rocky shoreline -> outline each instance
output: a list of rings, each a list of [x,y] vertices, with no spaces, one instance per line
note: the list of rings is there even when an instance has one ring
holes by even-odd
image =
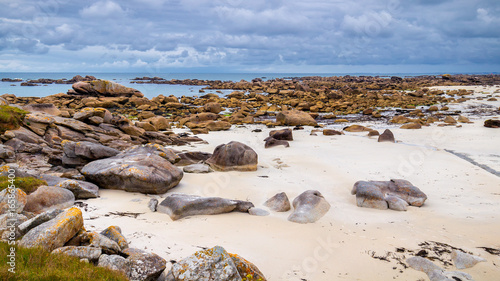
[[[81,211],[73,206],[76,200],[98,198],[100,189],[115,189],[146,194],[162,195],[182,182],[185,173],[236,172],[258,171],[259,156],[253,148],[239,141],[219,143],[212,153],[200,151],[183,151],[183,147],[207,143],[200,135],[215,131],[226,131],[238,126],[259,126],[272,129],[279,126],[291,127],[283,130],[271,130],[263,145],[266,149],[278,146],[290,147],[294,132],[312,126],[311,135],[339,136],[345,133],[362,132],[383,142],[397,142],[389,129],[382,134],[377,130],[351,122],[380,122],[407,130],[420,129],[424,127],[459,127],[471,123],[470,116],[459,110],[450,110],[450,106],[479,100],[483,106],[473,117],[494,117],[484,122],[484,127],[499,128],[500,108],[495,103],[500,95],[500,88],[482,96],[470,90],[460,89],[446,91],[432,87],[441,86],[482,85],[500,84],[500,76],[444,75],[440,77],[391,78],[369,77],[313,77],[233,82],[190,80],[165,80],[145,77],[135,79],[137,83],[171,83],[191,85],[208,85],[206,89],[234,89],[226,98],[211,94],[194,97],[158,96],[150,100],[134,89],[109,81],[80,76],[64,82],[73,84],[71,91],[41,98],[18,97],[6,94],[0,97],[2,115],[0,121],[0,156],[3,177],[13,168],[17,178],[35,178],[46,182],[31,192],[16,189],[17,200],[23,204],[16,210],[17,230],[16,235],[22,245],[29,247],[48,245],[48,250],[77,256],[93,263],[122,271],[132,280],[194,280],[203,274],[228,275],[220,280],[266,280],[257,267],[239,256],[227,253],[222,247],[205,249],[172,265],[169,271],[165,270],[167,261],[157,255],[129,248],[118,227],[110,227],[99,233],[85,230]],[[226,198],[175,194],[167,197],[161,202],[152,200],[149,204],[150,210],[168,214],[173,221],[189,216],[239,212],[265,217],[270,213],[254,206],[253,202]],[[352,192],[359,207],[406,211],[408,206],[422,206],[428,196],[407,180],[392,179],[388,181],[357,181]],[[304,224],[319,221],[332,207],[319,190],[309,189],[297,194],[291,205],[286,194],[278,193],[265,202],[275,212],[287,211],[294,205],[288,221]],[[339,131],[326,128],[331,125],[340,125]],[[174,132],[180,129],[188,129],[192,133]],[[1,234],[4,239],[8,233],[4,227]],[[194,279],[181,279],[187,274]],[[4,191],[1,201],[8,197]]]

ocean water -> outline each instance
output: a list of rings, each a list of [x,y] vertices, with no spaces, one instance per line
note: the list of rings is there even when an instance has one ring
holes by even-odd
[[[388,73],[382,74],[358,73],[354,74],[324,73],[222,73],[83,73],[24,73],[18,72],[12,73],[0,72],[0,78],[19,78],[25,81],[43,78],[52,79],[70,79],[77,75],[85,76],[90,75],[94,76],[99,79],[110,80],[141,91],[148,98],[152,98],[161,94],[166,96],[173,95],[178,97],[185,96],[195,96],[200,95],[199,90],[205,86],[174,85],[160,84],[132,84],[131,80],[137,77],[160,77],[167,80],[176,79],[194,79],[207,80],[238,81],[243,80],[250,81],[255,78],[269,79],[293,77],[316,76],[328,77],[329,76],[343,76],[347,75],[360,76],[364,75],[389,77],[394,76],[406,77],[409,76],[428,75],[423,74]],[[65,93],[71,88],[71,84],[52,84],[36,86],[20,86],[21,82],[0,82],[0,95],[7,94],[13,94],[19,97],[43,97],[59,93]],[[231,93],[231,90],[222,90],[223,94]],[[215,91],[206,91],[206,94],[210,92],[215,93]]]

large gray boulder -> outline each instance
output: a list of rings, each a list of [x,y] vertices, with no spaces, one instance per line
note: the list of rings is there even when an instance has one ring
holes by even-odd
[[[392,179],[389,181],[359,181],[355,183],[351,193],[356,196],[356,202],[359,207],[363,207],[381,209],[391,209],[401,211],[406,211],[406,206],[410,205],[419,207],[423,205],[427,197],[420,189],[413,185],[408,181],[400,179]]]
[[[61,247],[83,228],[83,219],[81,210],[75,207],[73,207],[56,216],[55,218],[39,225],[26,233],[18,244],[21,246],[30,248],[35,247],[40,247],[48,251],[52,251],[57,248]]]
[[[315,222],[325,215],[330,209],[330,205],[322,195],[319,191],[313,190],[309,190],[304,192],[294,199],[292,204],[294,208],[293,212],[288,218],[288,220],[293,222],[305,224],[306,223],[311,223]]]
[[[78,142],[68,141],[63,141],[62,144],[64,155],[63,153],[62,161],[63,165],[69,167],[75,167],[82,166],[92,161],[100,159],[112,157],[120,153],[118,150],[99,144],[91,142],[83,141]]]
[[[61,182],[55,186],[60,187],[66,189],[70,191],[74,194],[76,200],[77,199],[81,199],[98,198],[99,196],[99,187],[96,185],[92,183],[78,180],[73,180],[69,179]]]
[[[216,197],[202,197],[193,195],[181,194],[172,194],[163,200],[157,207],[157,211],[168,214],[172,220],[177,220],[188,216],[203,215],[212,215],[226,213],[234,211],[243,212],[247,212],[251,208],[255,206],[252,203],[247,201],[233,200]]]
[[[213,154],[206,162],[208,164],[215,170],[222,171],[256,171],[258,162],[258,156],[256,152],[251,148],[243,143],[235,141],[232,141],[227,144],[222,144],[216,147]]]
[[[135,280],[156,281],[165,269],[166,267],[166,260],[157,255],[153,253],[148,253],[138,250],[140,251],[124,251],[130,256],[126,257],[130,264],[130,266],[127,274],[130,280]]]
[[[256,266],[237,255],[229,254],[223,247],[217,246],[213,248],[205,250],[201,250],[190,256],[174,264],[166,277],[166,281],[193,281],[197,280],[214,281],[228,281],[257,280],[266,281],[266,279]]]
[[[72,192],[66,189],[58,187],[50,186],[39,186],[36,191],[32,193],[27,196],[27,202],[25,206],[24,211],[31,212],[38,214],[44,212],[54,209],[62,209],[67,208],[74,205],[75,200],[75,196]]]
[[[150,152],[146,149],[134,148],[112,157],[91,162],[82,168],[82,173],[88,181],[92,182],[103,188],[124,190],[130,192],[138,192],[148,194],[162,194],[174,187],[179,183],[183,176],[183,172],[168,160],[161,156]]]

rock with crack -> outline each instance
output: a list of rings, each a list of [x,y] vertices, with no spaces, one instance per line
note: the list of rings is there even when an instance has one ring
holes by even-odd
[[[293,212],[288,218],[288,220],[293,222],[305,224],[306,223],[311,223],[315,222],[325,215],[330,209],[330,205],[318,190],[309,190],[304,192],[294,199],[292,204],[294,208]]]
[[[157,211],[168,214],[172,220],[177,220],[188,216],[203,215],[211,215],[227,213],[235,211],[240,212],[248,212],[248,210],[255,206],[250,202],[246,201],[234,200],[216,197],[202,197],[193,195],[181,194],[172,194],[163,200],[157,207]]]
[[[423,205],[427,198],[427,196],[417,187],[412,184],[408,181],[400,179],[392,179],[389,181],[359,181],[355,183],[351,193],[356,196],[356,202],[359,207],[363,207],[381,209],[391,209],[401,211],[406,211],[408,205],[419,207]]]
[[[106,158],[113,157],[121,152],[117,150],[100,144],[84,141],[78,142],[74,142],[65,140],[60,144],[62,145],[64,154],[63,153],[62,161],[63,165],[67,167],[75,167],[82,166],[92,161]]]

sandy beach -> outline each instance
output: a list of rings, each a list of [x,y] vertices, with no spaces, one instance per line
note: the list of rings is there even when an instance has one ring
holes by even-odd
[[[395,249],[419,250],[419,244],[428,241],[444,243],[470,252],[488,260],[464,271],[473,276],[474,280],[496,280],[500,274],[500,257],[488,253],[479,247],[500,248],[500,177],[490,171],[500,171],[499,130],[483,127],[484,120],[492,118],[466,114],[470,106],[477,108],[482,104],[499,107],[500,103],[473,99],[461,104],[449,104],[450,110],[460,110],[474,123],[440,127],[436,124],[417,130],[405,130],[383,123],[356,123],[381,131],[389,127],[395,135],[397,143],[378,143],[376,137],[366,137],[367,133],[349,133],[339,136],[310,135],[312,127],[293,131],[294,139],[288,148],[281,146],[265,149],[263,140],[271,130],[262,125],[233,126],[230,130],[200,135],[208,143],[172,148],[178,150],[212,152],[217,145],[235,140],[251,146],[258,153],[259,163],[257,172],[216,172],[208,174],[185,174],[180,184],[162,196],[151,196],[114,190],[100,189],[100,198],[83,201],[87,205],[84,217],[87,230],[101,230],[111,225],[119,225],[131,246],[154,252],[169,261],[177,261],[205,247],[222,246],[229,252],[237,253],[255,264],[269,280],[427,280],[425,273],[404,267],[396,259],[410,256]],[[270,216],[260,217],[242,213],[189,217],[174,222],[166,214],[149,211],[148,206],[149,199],[165,197],[174,192],[252,201],[256,207],[266,209],[262,204],[278,192],[285,192],[291,200],[304,191],[311,189],[320,191],[332,207],[326,215],[315,223],[302,225],[286,221],[291,212],[283,213],[270,212]],[[427,194],[428,199],[422,207],[410,207],[404,212],[356,207],[355,197],[349,193],[357,180],[385,180],[400,178],[408,180]],[[473,87],[478,92],[493,93],[499,87]],[[138,217],[119,215],[115,212],[136,213]],[[341,130],[345,123],[326,127]],[[465,160],[456,154],[465,155],[475,163]],[[387,256],[387,261],[372,257]],[[446,266],[446,270],[456,270],[454,266]],[[251,132],[258,127],[262,132]],[[489,172],[478,165],[490,168]]]

